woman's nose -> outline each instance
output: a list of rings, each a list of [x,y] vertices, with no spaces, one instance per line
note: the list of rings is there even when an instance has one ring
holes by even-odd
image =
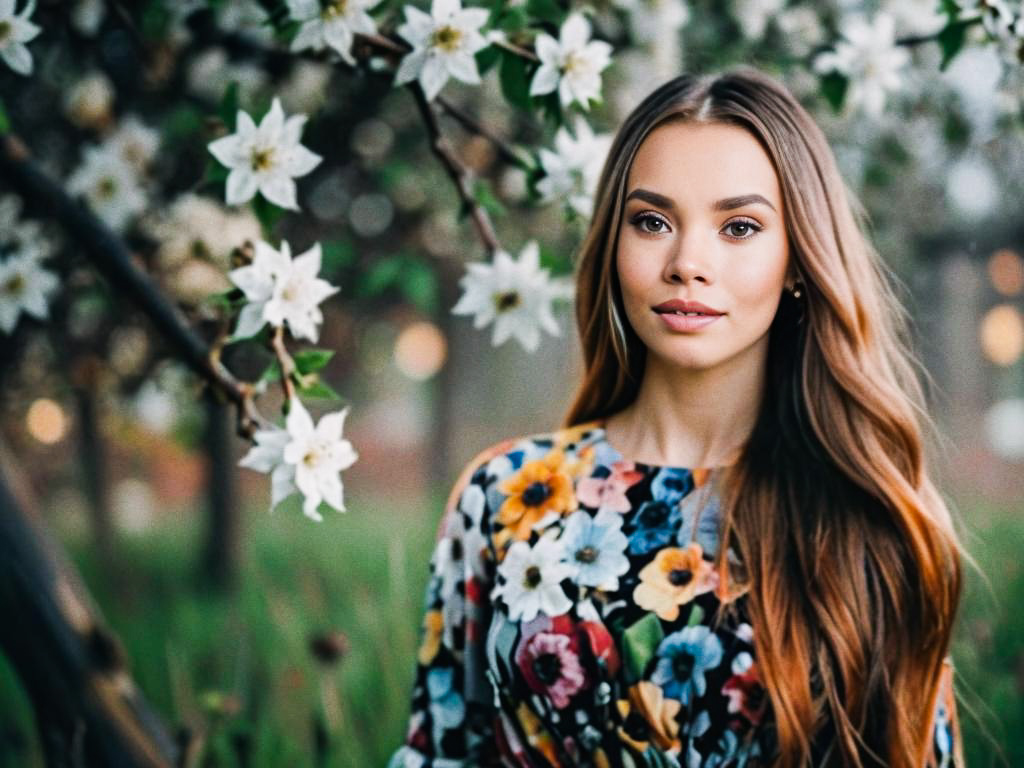
[[[688,232],[682,233],[673,245],[666,264],[665,277],[667,281],[685,284],[692,282],[701,282],[707,284],[714,282],[714,273],[710,258],[714,247],[714,240],[694,227],[690,227]]]

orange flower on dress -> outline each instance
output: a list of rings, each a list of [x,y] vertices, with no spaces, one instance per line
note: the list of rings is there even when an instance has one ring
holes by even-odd
[[[681,702],[670,698],[666,699],[662,688],[653,682],[645,680],[629,687],[628,700],[618,700],[617,705],[624,724],[618,728],[620,737],[627,743],[639,752],[643,753],[651,742],[664,751],[681,745],[678,738],[679,724],[676,718],[682,706]]]
[[[566,470],[564,453],[556,448],[541,459],[529,461],[499,484],[498,489],[508,497],[502,504],[497,514],[497,521],[505,527],[495,535],[496,544],[502,546],[511,538],[528,541],[533,526],[547,515],[554,513],[561,516],[576,509],[577,505],[572,478]]]
[[[443,619],[441,610],[430,610],[425,613],[423,622],[424,632],[417,656],[420,664],[427,665],[432,661],[439,651],[443,626]]]
[[[710,563],[704,560],[702,549],[698,543],[692,541],[686,548],[668,547],[661,549],[653,560],[639,572],[641,582],[634,590],[633,599],[642,608],[655,612],[658,617],[668,622],[678,618],[679,606],[688,602],[698,595],[713,590],[717,582],[717,573]]]

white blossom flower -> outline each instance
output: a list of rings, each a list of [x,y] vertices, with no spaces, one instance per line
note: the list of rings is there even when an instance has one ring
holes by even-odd
[[[618,589],[620,577],[629,570],[629,561],[625,554],[629,541],[622,531],[623,515],[602,507],[594,517],[584,510],[578,510],[570,515],[560,538],[561,542],[567,553],[567,561],[570,567],[570,575],[576,583],[611,591]]]
[[[178,267],[197,256],[204,258],[225,269],[229,267],[229,256],[232,250],[248,241],[256,242],[261,236],[260,222],[249,209],[228,209],[215,200],[192,193],[185,193],[177,198],[169,207],[152,212],[142,222],[144,230],[160,244],[156,254],[160,267],[167,269]]]
[[[545,33],[538,34],[535,43],[536,54],[542,63],[531,80],[530,95],[543,95],[558,90],[560,103],[566,108],[575,100],[585,109],[589,109],[589,101],[601,99],[601,71],[611,63],[612,46],[608,42],[590,40],[591,30],[590,24],[581,13],[575,12],[570,15],[561,27],[558,40]]]
[[[546,175],[536,185],[543,202],[565,199],[573,211],[585,218],[589,218],[593,208],[593,198],[612,139],[609,134],[595,135],[587,122],[579,116],[574,123],[575,138],[564,126],[556,133],[554,151],[542,148],[539,153],[540,163]]]
[[[83,161],[66,182],[70,194],[83,196],[94,212],[114,230],[123,231],[130,220],[147,206],[147,197],[140,184],[137,171],[126,162],[114,146],[108,143],[98,146],[90,146],[85,149]]]
[[[285,428],[277,427],[257,431],[254,436],[255,444],[238,465],[271,475],[272,488],[271,511],[283,500],[297,491],[303,495],[303,512],[313,520],[323,521],[317,509],[323,500],[339,511],[345,511],[343,500],[343,488],[339,473],[353,464],[358,457],[348,440],[342,438],[341,433],[348,408],[323,416],[315,427],[309,414],[299,399],[293,399]]]
[[[785,0],[737,0],[733,7],[733,16],[742,30],[744,37],[750,40],[757,40],[762,37],[767,26],[768,21],[777,15],[786,4]]]
[[[290,47],[293,52],[311,48],[318,51],[328,46],[338,52],[347,63],[354,66],[356,62],[351,52],[355,32],[371,36],[377,33],[377,25],[367,11],[377,4],[380,0],[329,0],[324,5],[318,0],[288,0],[290,17],[302,23]]]
[[[33,69],[33,62],[31,54],[25,44],[33,39],[41,32],[41,28],[28,20],[35,9],[35,0],[29,0],[19,15],[15,13],[16,0],[0,0],[0,56],[12,70],[19,74],[30,75]]]
[[[350,442],[342,437],[342,431],[349,408],[325,415],[314,425],[312,418],[298,399],[293,399],[286,421],[289,440],[283,451],[283,459],[286,464],[294,467],[294,483],[304,497],[303,513],[317,521],[323,520],[317,509],[322,501],[339,511],[346,511],[343,500],[343,487],[339,473],[353,464],[358,456]]]
[[[141,173],[149,167],[159,148],[160,142],[160,135],[158,131],[146,125],[136,115],[129,115],[122,120],[113,134],[109,137],[108,142],[112,150],[120,154],[123,159]]]
[[[209,143],[208,148],[218,161],[231,170],[226,183],[226,203],[231,204],[242,204],[253,198],[258,190],[269,202],[286,209],[297,210],[295,178],[310,173],[321,161],[321,157],[300,144],[300,135],[307,118],[303,113],[286,118],[279,99],[275,97],[271,107],[258,126],[246,112],[239,110],[237,114],[236,132]]]
[[[12,333],[22,312],[41,320],[46,319],[48,315],[48,298],[59,287],[59,280],[55,274],[43,268],[39,254],[30,248],[26,248],[12,254],[0,262],[0,330],[8,334]]]
[[[839,25],[843,39],[836,43],[835,50],[820,54],[814,59],[813,68],[819,75],[836,70],[849,78],[849,89],[847,97],[851,107],[861,106],[872,118],[881,116],[887,92],[899,90],[902,83],[900,71],[908,64],[910,56],[906,49],[895,44],[895,22],[891,15],[879,12],[871,23],[860,15],[851,15],[843,18]]]
[[[406,21],[396,30],[414,49],[404,57],[395,76],[395,85],[401,85],[418,78],[427,99],[432,100],[441,90],[450,76],[469,84],[480,84],[480,78],[474,55],[489,44],[480,31],[490,13],[484,8],[462,8],[460,0],[433,0],[430,15],[412,6],[404,6]]]
[[[502,597],[509,610],[509,618],[514,621],[530,622],[541,612],[551,617],[562,615],[573,605],[560,583],[571,575],[571,568],[564,560],[565,551],[560,542],[550,537],[546,536],[539,539],[532,548],[526,541],[516,541],[510,546],[498,568],[498,572],[504,581],[494,588],[491,598]]]
[[[1013,35],[1013,30],[1015,18],[1009,3],[1004,0],[960,0],[957,4],[960,8],[959,19],[966,20],[981,18],[983,26],[988,34],[994,39],[1001,39]]]
[[[39,258],[46,258],[54,252],[56,245],[49,232],[45,232],[38,221],[21,218],[22,199],[14,194],[0,195],[0,254],[31,248]]]
[[[317,277],[321,266],[322,255],[319,242],[293,260],[288,242],[282,240],[280,252],[264,241],[258,240],[255,244],[255,254],[252,264],[232,270],[229,274],[231,281],[243,291],[249,303],[241,311],[234,338],[244,338],[254,335],[268,322],[275,327],[286,325],[293,336],[316,342],[318,338],[318,325],[323,319],[319,304],[340,289]]]
[[[455,314],[474,315],[474,327],[479,329],[494,321],[492,345],[498,346],[514,335],[527,351],[534,352],[540,344],[541,328],[556,336],[560,335],[560,329],[552,314],[551,301],[556,298],[568,298],[571,294],[571,285],[564,279],[550,279],[548,270],[539,268],[539,247],[536,241],[529,241],[523,248],[517,261],[504,251],[497,251],[493,263],[468,263],[467,272],[459,281],[464,293],[451,311]]]

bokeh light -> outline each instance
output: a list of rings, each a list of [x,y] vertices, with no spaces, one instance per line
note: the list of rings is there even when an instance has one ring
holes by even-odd
[[[1006,296],[1015,296],[1021,294],[1024,289],[1024,260],[1015,250],[1004,248],[994,252],[988,261],[988,271],[991,282],[995,290],[999,293]]]
[[[59,404],[52,399],[41,398],[34,401],[29,408],[26,417],[26,427],[34,439],[43,444],[50,445],[58,443],[65,436],[67,429],[67,420],[63,410]]]
[[[1009,461],[1024,461],[1024,398],[1010,398],[997,403],[988,410],[985,417],[985,432],[991,450],[999,457]]]
[[[997,365],[1010,366],[1016,362],[1024,351],[1024,320],[1015,306],[1003,304],[992,308],[983,317],[980,330],[980,338],[983,352],[988,359]]]
[[[415,380],[424,380],[434,376],[444,363],[447,355],[447,343],[442,332],[435,324],[423,320],[406,326],[399,334],[395,344],[394,355],[396,366],[408,377]]]

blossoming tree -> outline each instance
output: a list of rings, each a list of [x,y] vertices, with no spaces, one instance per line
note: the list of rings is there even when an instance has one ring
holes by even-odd
[[[252,443],[240,466],[270,475],[269,506],[297,493],[305,516],[317,522],[328,509],[345,511],[341,473],[359,459],[357,449],[342,434],[351,403],[313,419],[308,404],[313,398],[342,401],[322,378],[334,350],[317,347],[326,308],[388,296],[434,316],[467,316],[499,346],[512,338],[529,353],[560,331],[553,307],[572,300],[570,251],[588,216],[611,136],[593,127],[614,124],[615,95],[627,103],[684,67],[716,67],[754,58],[778,70],[826,121],[846,121],[855,145],[892,139],[880,128],[888,115],[946,110],[956,87],[938,84],[938,75],[966,50],[993,52],[1001,70],[992,123],[1020,121],[1024,12],[1000,0],[887,1],[872,4],[746,0],[691,8],[684,0],[623,0],[591,5],[532,0],[463,5],[461,0],[433,0],[430,6],[373,0],[151,1],[133,6],[78,0],[71,10],[0,0],[0,356],[6,376],[35,336],[85,341],[138,392],[164,358],[181,360],[235,411],[238,432]],[[482,249],[460,242],[467,264],[456,278],[461,296],[441,307],[438,296],[450,296],[448,261],[410,233],[439,220],[445,206],[457,208]],[[145,764],[170,764],[174,753],[161,731],[110,740],[103,748]],[[352,232],[339,232],[333,210],[357,195],[341,168],[358,174],[386,215],[348,212]],[[105,343],[135,327],[162,341],[128,362]],[[449,195],[416,184],[428,152],[445,175]],[[37,658],[10,640],[4,646],[30,675]],[[284,404],[277,419],[262,406],[269,387],[277,388]],[[548,599],[541,587],[521,596],[524,616]],[[542,552],[553,579],[567,566],[564,552]],[[89,714],[119,726],[112,699]],[[108,669],[79,669],[82,681],[124,670],[114,660]],[[568,220],[562,236],[549,238],[552,211]],[[65,624],[38,631],[77,632],[64,604]],[[972,123],[968,104],[950,129]],[[286,236],[306,240],[295,258]],[[355,146],[360,162],[352,165],[344,143]],[[29,528],[10,529],[7,536],[30,537]],[[525,553],[508,567],[529,565]],[[25,558],[46,558],[29,546]],[[389,195],[402,202],[397,218]]]

